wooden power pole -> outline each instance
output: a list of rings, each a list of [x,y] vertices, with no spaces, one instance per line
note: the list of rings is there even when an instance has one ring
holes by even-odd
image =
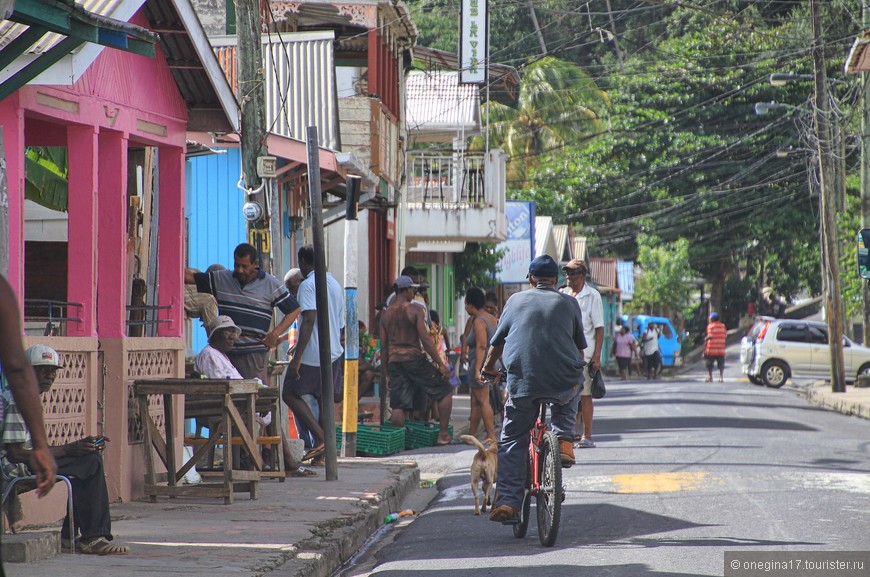
[[[248,240],[255,246],[260,254],[260,265],[269,271],[271,247],[268,230],[269,219],[267,197],[269,193],[265,188],[257,170],[258,157],[265,156],[266,148],[265,89],[261,37],[263,23],[259,0],[236,0],[237,64],[237,97],[240,107],[242,176],[241,185],[246,189],[246,201],[258,204],[261,208],[260,217],[248,222]]]
[[[814,91],[814,114],[820,173],[822,269],[831,361],[832,392],[845,392],[845,375],[843,351],[843,311],[839,270],[839,250],[836,220],[837,179],[833,153],[832,109],[827,88],[824,47],[822,40],[819,0],[810,0],[810,7],[813,30]]]

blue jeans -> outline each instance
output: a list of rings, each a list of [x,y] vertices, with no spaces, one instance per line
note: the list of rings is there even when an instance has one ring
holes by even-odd
[[[507,505],[519,509],[521,505],[527,476],[526,458],[529,453],[530,431],[538,416],[538,406],[533,401],[533,397],[509,398],[505,406],[505,413],[498,450],[498,494],[495,506]],[[577,387],[573,396],[563,404],[550,404],[550,427],[560,439],[573,439],[579,397],[582,387]]]

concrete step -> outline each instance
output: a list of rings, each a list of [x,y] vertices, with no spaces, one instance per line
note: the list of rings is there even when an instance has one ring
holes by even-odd
[[[58,555],[60,551],[60,531],[28,531],[14,534],[8,533],[2,535],[2,559],[4,563],[33,563],[43,560],[52,558]]]

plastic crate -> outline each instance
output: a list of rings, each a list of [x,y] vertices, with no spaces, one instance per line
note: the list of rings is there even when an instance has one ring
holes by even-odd
[[[391,455],[402,451],[405,447],[405,430],[389,426],[369,425],[358,425],[356,444],[358,454]],[[341,448],[342,438],[342,425],[336,425],[336,442],[337,448]]]
[[[412,449],[428,447],[437,445],[440,429],[438,424],[422,421],[407,420],[405,423],[405,449]],[[453,425],[448,425],[448,431],[451,436],[453,435]]]

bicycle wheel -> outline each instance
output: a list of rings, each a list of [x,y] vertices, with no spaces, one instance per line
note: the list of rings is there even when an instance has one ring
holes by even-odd
[[[530,456],[527,452],[525,462],[526,478],[522,504],[520,510],[520,520],[518,524],[513,525],[513,533],[515,537],[521,539],[526,536],[529,523],[531,498],[531,479]],[[530,445],[530,451],[534,449]]]
[[[558,440],[554,432],[548,431],[544,437],[539,458],[541,486],[538,492],[536,505],[538,530],[540,540],[543,546],[550,547],[555,544],[558,533],[563,495],[561,459]]]

